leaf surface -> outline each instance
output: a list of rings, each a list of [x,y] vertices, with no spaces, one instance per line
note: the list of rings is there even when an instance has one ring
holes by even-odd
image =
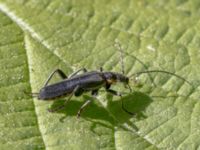
[[[149,1],[145,0],[123,1],[116,0],[106,1],[98,1],[88,0],[84,1],[72,0],[43,1],[31,0],[0,0],[0,136],[0,149],[118,149],[122,150],[143,149],[198,149],[200,144],[200,121],[199,84],[200,72],[198,68],[200,64],[199,59],[200,40],[199,31],[199,13],[200,3],[196,1],[169,1],[159,0]],[[112,86],[117,90],[125,93],[122,99],[106,94],[104,90],[100,91],[98,99],[85,109],[80,120],[75,117],[83,102],[92,98],[89,93],[79,97],[73,97],[64,110],[53,113],[49,113],[47,109],[63,105],[65,98],[54,101],[40,101],[36,98],[32,98],[29,93],[37,93],[43,86],[45,81],[53,70],[60,68],[68,75],[84,66],[89,70],[98,70],[101,66],[106,71],[112,71],[121,72],[120,52],[115,45],[117,41],[121,44],[126,76],[130,76],[138,71],[153,70],[163,70],[178,74],[191,82],[193,87],[186,82],[173,76],[161,73],[144,74],[139,76],[140,88],[136,87],[131,77],[130,84],[134,92],[130,93],[120,85]],[[121,100],[124,100],[125,108],[138,114],[135,116],[130,116],[121,109]],[[58,82],[60,78],[56,76],[52,82]]]

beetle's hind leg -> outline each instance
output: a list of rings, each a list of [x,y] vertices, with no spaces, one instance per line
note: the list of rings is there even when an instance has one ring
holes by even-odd
[[[57,69],[55,70],[50,74],[48,78],[44,84],[43,88],[44,87],[46,87],[47,86],[49,82],[55,74],[56,73],[58,73],[61,78],[64,79],[68,78],[68,76],[62,71],[63,70]],[[88,71],[84,68],[82,68],[78,70],[70,75],[69,78],[73,77],[74,76],[81,71],[86,72]]]
[[[55,74],[56,73],[58,73],[61,78],[64,79],[68,78],[66,74],[61,70],[59,69],[54,70],[51,74],[50,74],[48,78],[44,84],[44,88],[45,87],[47,86],[49,82]]]
[[[99,71],[100,69],[100,72],[103,72],[103,67],[100,67]]]

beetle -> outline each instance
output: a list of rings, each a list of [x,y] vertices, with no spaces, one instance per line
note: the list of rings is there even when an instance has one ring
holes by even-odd
[[[81,96],[83,93],[91,91],[91,96],[96,97],[100,88],[104,87],[106,91],[114,95],[118,96],[122,96],[122,94],[114,90],[110,89],[111,85],[117,82],[121,82],[128,86],[130,89],[129,82],[129,78],[124,75],[120,73],[114,72],[104,72],[102,68],[100,68],[100,71],[92,71],[88,72],[85,68],[80,69],[74,73],[68,78],[62,70],[58,69],[52,72],[42,88],[40,89],[39,93],[35,93],[33,94],[37,94],[37,98],[40,100],[49,100],[56,99],[63,96],[69,96],[64,105],[60,107],[50,110],[48,111],[53,112],[63,108],[66,103],[70,100],[73,95],[76,96]],[[59,75],[63,80],[59,82],[52,84],[48,85],[49,82],[55,73],[58,73]],[[91,100],[87,100],[81,107],[77,114],[77,117],[80,117],[80,115],[84,108],[91,103]],[[122,109],[126,112],[131,115],[135,114],[126,110],[122,102]],[[83,74],[76,75],[83,70]]]
[[[121,66],[122,68],[122,73],[114,72],[104,72],[102,68],[101,67],[99,71],[87,71],[87,69],[83,68],[80,69],[72,74],[68,77],[67,76],[62,70],[58,69],[57,69],[51,73],[44,85],[40,90],[39,93],[31,93],[36,95],[39,100],[53,100],[63,96],[68,96],[68,98],[63,105],[54,109],[51,109],[48,111],[53,112],[64,108],[67,103],[72,97],[73,96],[80,96],[84,93],[87,92],[91,92],[92,97],[96,97],[100,88],[104,87],[106,92],[107,92],[113,95],[122,97],[121,93],[110,88],[115,83],[121,82],[122,83],[132,91],[130,86],[129,85],[129,80],[131,76],[130,76],[128,78],[125,74],[124,76],[123,61],[123,56],[121,60],[122,64]],[[136,73],[132,75],[137,75],[145,73],[159,72],[168,74],[173,75],[185,81],[189,84],[191,85],[191,83],[182,77],[173,73],[161,70],[148,70],[150,71],[145,71]],[[59,73],[58,74],[63,80],[59,82],[52,84],[48,84],[49,82],[55,74],[55,73]],[[77,115],[78,119],[80,117],[81,113],[91,102],[91,100],[87,100],[81,107],[78,112]],[[125,108],[123,102],[123,98],[121,107],[127,113],[131,115],[134,115],[135,113],[129,111]],[[121,51],[121,48],[118,44],[118,47]],[[81,74],[77,74],[82,71],[83,73]]]

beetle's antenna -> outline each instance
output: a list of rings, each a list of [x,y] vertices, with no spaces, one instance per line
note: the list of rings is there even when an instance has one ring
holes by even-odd
[[[155,73],[156,72],[163,73],[167,74],[172,75],[184,81],[194,88],[193,84],[181,76],[178,75],[174,73],[162,70],[147,70],[149,71],[144,71],[138,72],[136,73],[131,75],[130,77],[134,76],[138,76],[142,74],[149,73]]]
[[[119,40],[115,40],[115,42],[114,46],[119,50],[120,54],[121,68],[122,74],[125,74],[124,67],[124,62],[123,57],[124,59],[123,53],[123,49],[118,41]]]
[[[132,57],[142,65],[143,65],[144,68],[147,69],[147,66],[140,60],[135,56],[134,55],[130,55],[129,53],[123,51],[123,49],[120,44],[118,40],[116,38],[114,46],[118,49],[120,53],[120,57],[121,65],[122,74],[125,74],[124,66],[124,62],[123,57],[124,59],[124,54],[125,54]],[[155,84],[152,77],[150,76],[149,76],[151,81],[155,87]],[[129,85],[129,89],[132,89],[130,87]]]

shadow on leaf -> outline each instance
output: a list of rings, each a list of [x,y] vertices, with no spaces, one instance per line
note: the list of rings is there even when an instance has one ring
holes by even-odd
[[[123,99],[120,99],[119,97],[119,99],[115,101],[113,100],[113,96],[109,96],[108,99],[108,105],[107,107],[108,109],[115,118],[121,123],[127,122],[130,118],[134,117],[138,120],[140,120],[146,118],[146,117],[143,113],[143,112],[148,105],[152,102],[152,99],[148,96],[143,93],[139,92],[136,92],[129,94],[121,98]],[[124,111],[122,108],[122,100],[123,100],[125,109],[126,109],[131,112],[135,114],[136,115],[132,116]]]
[[[121,98],[116,97],[109,94],[108,95],[107,97],[108,101],[107,105],[107,109],[106,109],[102,106],[98,106],[96,101],[98,101],[90,96],[84,95],[80,98],[85,101],[89,99],[93,99],[94,103],[93,101],[87,108],[85,108],[81,115],[81,117],[87,120],[94,122],[95,124],[99,124],[103,125],[102,122],[108,122],[113,126],[114,126],[125,123],[132,124],[133,127],[134,125],[129,121],[131,118],[135,118],[138,120],[144,119],[146,116],[142,113],[152,100],[151,98],[144,94],[140,92],[134,92],[133,94],[129,94]],[[73,99],[69,101],[65,108],[60,110],[54,113],[62,113],[67,115],[59,120],[61,121],[62,123],[66,117],[69,116],[76,116],[80,108],[83,104],[85,102],[81,101],[77,101]],[[121,107],[121,99],[122,101],[123,99],[125,108],[130,111],[136,113],[136,115],[132,116],[123,111]],[[53,109],[64,104],[64,100],[57,100],[59,101],[54,101],[54,102],[51,107],[51,109]],[[118,98],[115,101],[114,98]]]

